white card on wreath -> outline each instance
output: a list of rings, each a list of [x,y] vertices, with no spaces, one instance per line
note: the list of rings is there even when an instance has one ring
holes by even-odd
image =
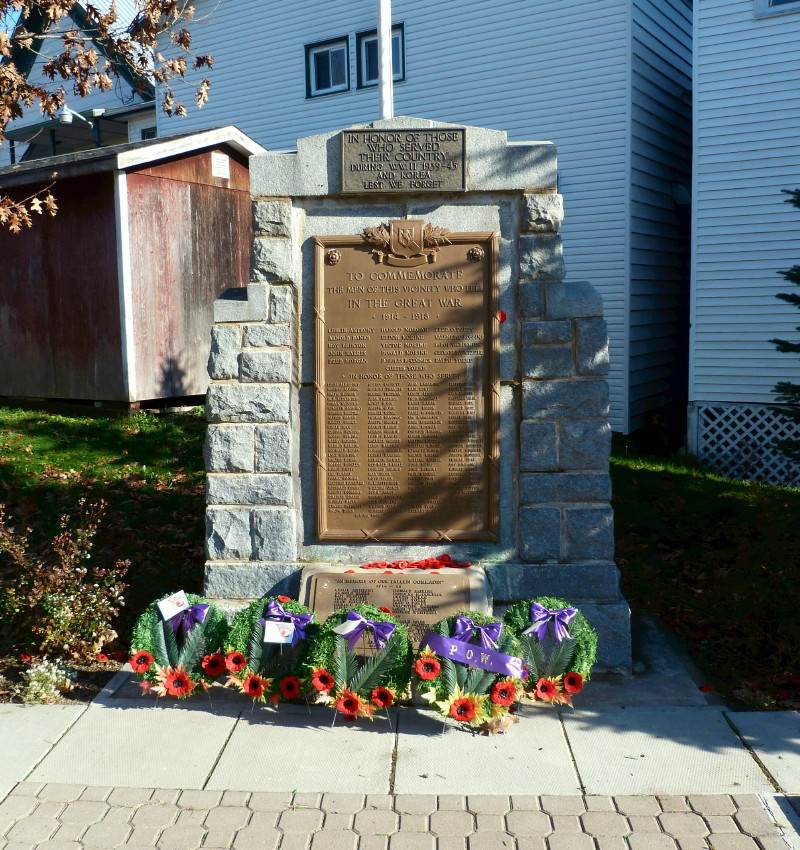
[[[291,644],[294,638],[295,627],[294,623],[288,622],[266,621],[264,625],[264,643],[285,644]]]
[[[168,621],[189,607],[189,602],[184,591],[180,590],[165,599],[158,602],[157,606],[164,620]]]

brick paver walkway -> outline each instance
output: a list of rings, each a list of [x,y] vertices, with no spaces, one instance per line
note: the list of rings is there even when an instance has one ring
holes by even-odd
[[[258,793],[95,787],[77,785],[20,783],[0,805],[0,849],[5,850],[56,850],[160,848],[167,850],[191,850],[195,848],[283,850],[539,850],[788,850],[781,833],[757,795],[591,797],[567,796],[490,796],[376,795],[296,793]]]

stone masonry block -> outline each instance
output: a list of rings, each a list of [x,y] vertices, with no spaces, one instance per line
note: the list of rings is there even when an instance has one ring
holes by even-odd
[[[546,347],[538,346],[525,348],[522,354],[523,376],[527,378],[542,379],[572,376],[574,371],[572,346],[550,346]]]
[[[546,305],[545,316],[550,319],[588,318],[603,317],[603,306],[602,297],[588,282],[580,281],[566,281],[551,284],[546,287],[545,295]]]
[[[288,383],[291,378],[291,353],[289,349],[272,350],[253,352],[243,352],[239,357],[239,377],[242,382],[275,383]]]
[[[254,227],[255,231],[260,235],[279,237],[291,237],[291,222],[292,206],[289,200],[254,200],[252,207]]]
[[[559,232],[564,216],[563,197],[555,192],[547,194],[524,194],[523,199],[521,229],[528,232],[548,232],[555,233]]]
[[[523,421],[520,425],[520,470],[525,471],[540,471],[555,470],[558,464],[556,428],[555,423]]]
[[[268,508],[253,511],[253,551],[255,560],[274,561],[291,560],[297,557],[297,546],[294,511],[286,508]]]
[[[268,593],[296,596],[299,590],[300,565],[291,562],[271,563],[258,562],[236,563],[223,563],[210,561],[205,564],[204,587],[204,595],[216,598],[252,600]]]
[[[262,321],[267,317],[268,297],[268,287],[260,283],[246,286],[227,289],[213,304],[213,319],[215,323],[257,321]]]
[[[206,405],[209,422],[289,422],[289,384],[251,385],[228,384],[211,384],[208,389]]]
[[[521,277],[531,280],[554,281],[560,281],[564,275],[563,247],[561,237],[555,234],[544,233],[533,235],[520,235],[519,240],[519,253],[520,273]]]
[[[598,634],[598,642],[597,671],[618,669],[630,672],[632,659],[631,653],[630,609],[623,600],[612,604],[596,604],[585,602],[580,605],[581,611]]]
[[[611,428],[607,421],[599,420],[581,420],[571,421],[567,420],[560,424],[559,445],[559,466],[564,470],[585,469],[595,469],[605,471],[608,467],[611,445]]]
[[[520,282],[519,287],[519,306],[521,318],[537,318],[543,315],[544,311],[544,297],[543,284],[536,282]]]
[[[289,472],[291,468],[290,445],[290,435],[288,426],[280,424],[258,426],[255,430],[255,471],[260,472]]]
[[[520,504],[589,502],[608,502],[611,497],[610,475],[603,473],[535,473],[520,475]]]
[[[592,375],[606,375],[609,369],[609,347],[607,327],[606,322],[602,319],[577,319],[576,324],[576,352],[577,370],[579,374]]]
[[[522,386],[523,406],[523,418],[528,419],[551,419],[573,417],[607,417],[609,412],[609,396],[607,383],[602,380],[555,380],[553,381],[524,381]]]
[[[236,474],[210,473],[207,478],[207,502],[211,505],[290,505],[292,501],[292,489],[290,476],[283,474]]]
[[[250,524],[250,509],[236,509],[206,508],[206,552],[209,560],[249,560],[252,553],[252,544]]]
[[[548,507],[522,507],[519,512],[520,544],[521,557],[524,561],[533,562],[557,561],[560,559],[561,539],[561,512],[558,508]]]
[[[244,329],[244,348],[262,348],[288,346],[291,344],[291,329],[288,323],[263,323],[254,325],[247,325]]]
[[[290,286],[272,287],[269,308],[269,314],[270,322],[275,323],[286,323],[291,322],[293,315],[293,292]]]
[[[209,425],[204,449],[205,453],[205,464],[207,472],[252,472],[254,468],[254,430],[252,425]]]
[[[619,573],[614,563],[568,564],[564,563],[535,565],[529,564],[505,562],[486,568],[495,604],[542,595],[552,595],[568,599],[574,603],[593,602],[616,602],[620,599]]]
[[[240,325],[231,324],[221,324],[213,327],[211,337],[211,345],[208,363],[208,373],[212,379],[230,379],[238,376],[238,355],[241,347],[242,333]]]
[[[544,321],[524,322],[521,329],[522,345],[526,347],[541,345],[549,345],[570,342],[572,337],[572,329],[570,321]]]
[[[252,271],[253,279],[260,281],[292,283],[295,279],[290,239],[270,237],[256,237],[253,242],[252,259]]]
[[[564,512],[564,559],[570,561],[612,561],[614,556],[614,541],[613,512],[611,508],[607,507],[583,507],[567,508]]]

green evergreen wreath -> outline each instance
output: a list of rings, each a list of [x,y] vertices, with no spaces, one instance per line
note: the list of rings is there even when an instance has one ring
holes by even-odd
[[[425,700],[433,705],[442,715],[470,725],[489,733],[503,732],[517,719],[510,716],[523,687],[521,679],[470,666],[440,655],[429,648],[423,648],[417,654],[414,666],[413,684]],[[474,611],[461,611],[436,623],[430,631],[451,638],[457,617],[469,617],[478,627],[498,622],[498,617]],[[520,642],[510,629],[503,626],[495,652],[517,657],[521,656]],[[467,642],[480,647],[480,637],[476,630]]]
[[[311,609],[299,602],[282,596],[266,596],[255,601],[237,613],[231,625],[226,644],[226,654],[239,653],[246,659],[246,667],[232,673],[231,680],[238,680],[242,691],[261,701],[269,700],[273,702],[302,698],[302,683],[307,673],[306,664],[313,637],[319,630],[319,625],[312,622],[305,628],[306,638],[293,645],[272,644],[264,643],[264,620],[267,604],[276,599],[288,613],[313,615]],[[262,688],[262,680],[269,680],[267,686]]]
[[[365,682],[373,688],[378,685],[391,689],[398,698],[405,696],[410,679],[412,651],[407,628],[398,622],[393,615],[370,604],[357,604],[333,612],[320,627],[312,640],[306,662],[311,676],[321,670],[327,671],[335,680],[337,690],[351,687],[369,698]],[[332,630],[343,622],[352,609],[368,620],[393,623],[397,626],[382,651],[387,657],[385,671],[377,671],[380,675],[361,676],[356,678],[362,669],[375,663],[371,660],[379,656],[370,656],[357,670],[352,667],[359,664],[345,650],[347,645],[342,637]],[[369,633],[366,640],[373,639]]]
[[[516,601],[506,612],[504,621],[510,631],[518,637],[522,646],[522,652],[530,672],[526,685],[526,692],[535,699],[551,702],[569,702],[572,695],[579,693],[583,686],[583,681],[589,679],[596,659],[598,635],[579,610],[567,626],[570,637],[557,644],[556,640],[543,642],[533,633],[523,634],[531,625],[531,604],[535,602],[551,611],[572,607],[566,600],[554,597],[539,597],[534,599]],[[545,680],[541,686],[536,684]]]
[[[211,683],[216,677],[206,673],[202,666],[204,657],[222,652],[228,631],[228,625],[223,613],[209,600],[194,594],[185,594],[191,606],[202,602],[209,605],[205,619],[202,623],[195,624],[184,641],[175,636],[170,625],[162,618],[157,603],[173,594],[164,594],[145,609],[134,626],[131,639],[131,664],[137,676],[152,684],[159,680],[159,670],[183,668],[192,680],[198,683]],[[147,654],[153,659],[149,665],[145,666]],[[136,664],[137,658],[143,658],[142,663]]]

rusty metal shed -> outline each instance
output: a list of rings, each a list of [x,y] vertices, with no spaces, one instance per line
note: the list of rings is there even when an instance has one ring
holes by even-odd
[[[55,218],[34,216],[33,227],[17,235],[0,228],[0,397],[114,402],[127,404],[205,394],[213,301],[227,288],[248,282],[252,233],[248,157],[265,150],[233,126],[180,136],[96,149],[26,162],[0,169],[0,193],[21,199],[56,179],[52,190],[60,209]]]

